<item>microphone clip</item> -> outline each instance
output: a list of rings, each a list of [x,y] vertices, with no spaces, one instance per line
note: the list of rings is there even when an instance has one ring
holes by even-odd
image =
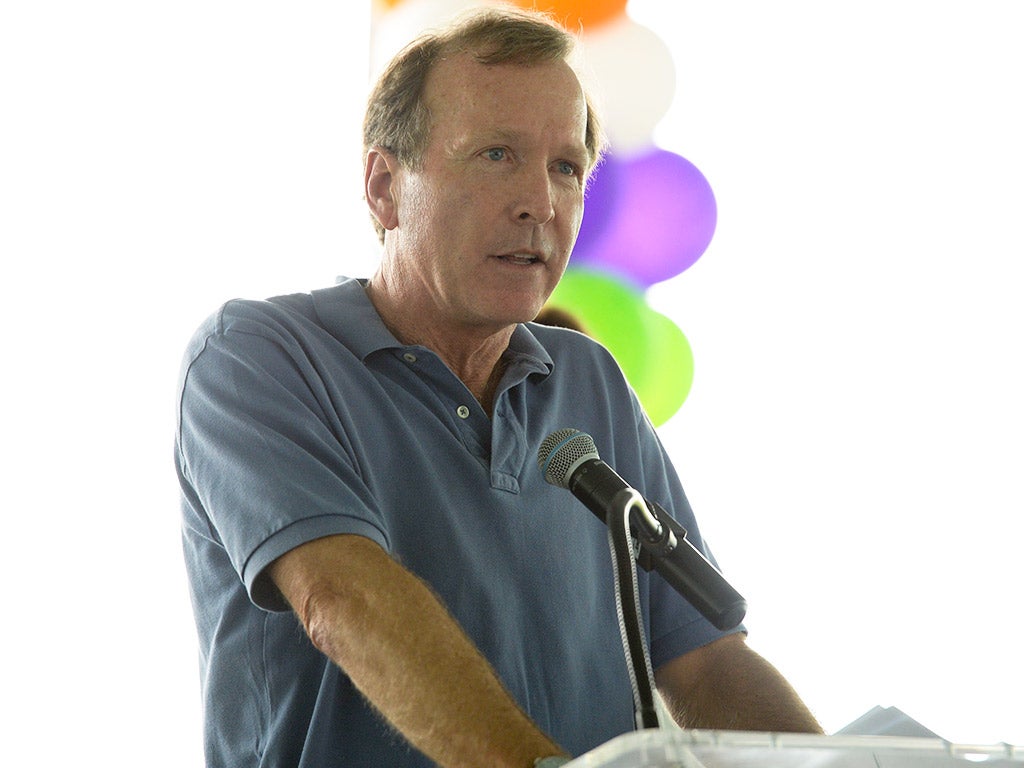
[[[652,558],[666,556],[676,548],[680,539],[685,538],[687,532],[665,510],[655,503],[643,498],[640,493],[628,487],[619,492],[616,501],[622,508],[629,504],[631,532],[640,545],[638,560],[647,572],[653,568]]]

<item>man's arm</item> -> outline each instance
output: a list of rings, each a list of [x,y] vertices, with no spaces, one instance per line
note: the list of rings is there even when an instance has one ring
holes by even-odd
[[[378,544],[360,536],[333,536],[309,542],[282,556],[271,565],[271,577],[301,620],[314,645],[342,668],[372,705],[413,745],[444,768],[487,766],[529,768],[536,758],[564,752],[536,727],[509,696],[489,664],[425,583],[393,560]]]
[[[666,663],[655,672],[656,684],[678,724],[686,728],[823,733],[822,728],[791,686],[773,666],[748,646],[742,633],[734,633]]]

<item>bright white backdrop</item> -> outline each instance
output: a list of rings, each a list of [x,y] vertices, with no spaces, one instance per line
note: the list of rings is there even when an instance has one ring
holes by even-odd
[[[629,12],[664,38],[676,59],[678,90],[656,138],[700,167],[718,196],[719,224],[710,249],[692,269],[652,290],[649,300],[684,329],[694,349],[697,376],[689,399],[662,431],[721,563],[750,601],[751,641],[791,679],[831,731],[877,704],[898,706],[948,739],[1024,743],[1024,679],[1019,664],[1024,408],[1020,353],[1024,124],[1018,106],[1024,60],[1014,2],[632,2]],[[0,9],[0,245],[4,258],[4,437],[5,727],[8,753],[46,765],[94,756],[111,765],[198,765],[198,714],[193,632],[179,553],[171,448],[174,382],[181,349],[194,326],[223,299],[309,289],[373,267],[372,240],[358,192],[358,113],[366,90],[368,13],[343,4],[43,2]]]

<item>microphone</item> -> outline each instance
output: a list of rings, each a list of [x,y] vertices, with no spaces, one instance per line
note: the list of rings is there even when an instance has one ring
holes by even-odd
[[[632,504],[634,532],[640,543],[639,563],[646,571],[656,570],[707,619],[720,630],[732,629],[741,622],[746,612],[746,601],[725,579],[713,564],[686,539],[687,531],[658,504],[645,500],[645,504]],[[542,443],[538,452],[538,465],[547,482],[570,491],[606,525],[610,514],[620,513],[628,499],[643,497],[628,485],[608,464],[601,460],[592,436],[575,429],[565,428],[551,433]]]

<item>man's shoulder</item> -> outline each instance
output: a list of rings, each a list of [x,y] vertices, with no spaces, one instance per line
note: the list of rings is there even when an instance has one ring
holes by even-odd
[[[267,299],[235,298],[224,302],[195,329],[186,347],[184,362],[188,367],[213,345],[223,349],[249,348],[252,342],[265,345],[290,347],[323,333],[323,327],[316,314],[312,295],[307,292],[275,296]]]
[[[556,363],[589,364],[601,368],[616,368],[618,363],[606,347],[589,335],[569,328],[535,323],[528,323],[527,327]]]
[[[316,315],[311,293],[294,293],[274,296],[266,299],[235,298],[224,303],[217,312],[219,330],[223,331],[243,329],[251,324],[293,323],[300,319],[316,323]]]
[[[323,330],[327,324],[323,316],[323,306],[329,302],[332,306],[352,302],[341,286],[337,286],[306,292],[282,294],[263,299],[235,298],[225,301],[201,324],[195,336],[203,338],[235,332],[265,335],[283,332],[294,335]]]

